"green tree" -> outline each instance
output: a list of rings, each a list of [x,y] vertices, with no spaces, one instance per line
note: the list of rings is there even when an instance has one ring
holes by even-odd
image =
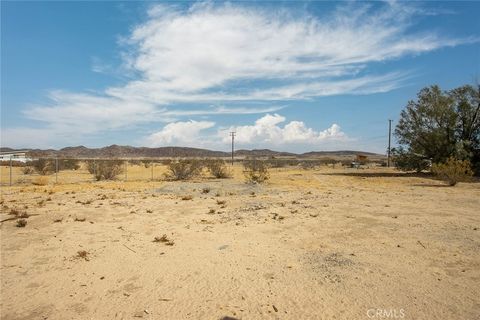
[[[480,90],[468,85],[445,92],[435,85],[421,90],[418,94],[416,100],[409,101],[405,109],[401,112],[400,119],[395,131],[396,136],[400,145],[399,159],[407,159],[408,166],[402,166],[402,161],[396,164],[402,169],[409,170],[413,167],[421,168],[426,160],[436,163],[442,163],[452,156],[459,159],[470,161],[474,167],[478,168],[480,157],[479,151],[480,147]]]

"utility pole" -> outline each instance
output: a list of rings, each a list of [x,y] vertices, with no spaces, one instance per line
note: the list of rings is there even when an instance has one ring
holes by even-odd
[[[10,156],[9,167],[9,185],[12,186],[12,156]]]
[[[231,155],[232,167],[234,164],[234,139],[236,134],[237,133],[233,131],[229,133],[232,138],[232,151]]]
[[[391,128],[392,120],[389,119],[389,129],[388,144],[388,148],[387,167],[390,167],[391,150]]]

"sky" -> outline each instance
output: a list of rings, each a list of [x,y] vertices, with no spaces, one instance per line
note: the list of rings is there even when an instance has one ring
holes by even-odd
[[[424,87],[436,84],[446,90],[467,84],[475,84],[480,77],[480,2],[399,2],[245,1],[241,2],[63,1],[1,1],[1,146],[17,148],[59,148],[70,146],[100,147],[114,144],[152,147],[181,146],[226,150],[230,149],[230,131],[236,131],[236,149],[268,148],[281,151],[299,152],[327,150],[358,150],[386,153],[388,138],[388,118],[395,125],[403,108]]]

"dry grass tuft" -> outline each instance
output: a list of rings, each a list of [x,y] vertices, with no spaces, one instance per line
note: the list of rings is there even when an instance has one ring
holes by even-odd
[[[42,186],[44,186],[48,184],[49,180],[49,178],[45,176],[42,176],[35,178],[32,182],[33,185]]]
[[[168,238],[166,234],[165,234],[160,237],[156,236],[153,241],[154,242],[161,242],[165,244],[165,245],[172,246],[174,245],[174,241]]]
[[[9,214],[9,215],[13,215],[18,216],[20,212],[20,210],[16,208],[11,208]]]
[[[16,225],[16,227],[25,227],[27,224],[27,220],[25,219],[18,219]]]
[[[83,259],[87,261],[89,261],[88,255],[90,254],[85,250],[79,250],[76,255],[75,258],[79,259]]]

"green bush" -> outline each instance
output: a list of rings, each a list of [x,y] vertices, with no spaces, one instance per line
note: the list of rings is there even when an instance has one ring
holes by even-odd
[[[43,175],[47,175],[51,174],[55,172],[55,160],[49,159],[41,158],[36,160],[30,161],[27,164],[33,168],[38,174]]]
[[[71,159],[58,159],[58,169],[61,170],[78,170],[80,167],[79,160]]]
[[[230,175],[225,163],[225,161],[221,159],[205,159],[204,161],[204,165],[211,174],[216,178],[220,178],[220,179],[224,178],[228,178]]]
[[[439,178],[446,182],[451,186],[455,185],[459,182],[464,182],[469,180],[473,174],[469,160],[458,160],[451,156],[445,163],[432,164],[432,172]]]
[[[243,161],[244,173],[245,178],[247,182],[252,183],[263,183],[269,179],[268,165],[264,161],[258,160],[252,159],[254,160],[247,160]]]
[[[94,175],[94,177],[97,181],[104,180],[114,180],[120,174],[124,172],[124,166],[125,162],[122,160],[89,160],[85,162],[88,172]]]
[[[167,165],[167,173],[165,173],[165,178],[169,180],[187,180],[199,175],[201,173],[203,166],[199,160],[195,159],[180,159],[182,160],[170,161]]]

